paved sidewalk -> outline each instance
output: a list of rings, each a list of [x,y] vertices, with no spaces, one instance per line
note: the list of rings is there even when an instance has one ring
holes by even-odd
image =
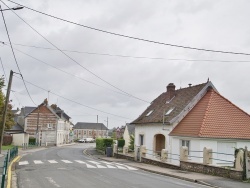
[[[107,157],[99,153],[93,148],[90,148],[85,151],[85,153],[94,158],[111,162],[125,163],[125,164],[136,168],[154,173],[172,177],[198,183],[212,187],[214,187],[219,188],[217,187],[226,188],[237,188],[235,187],[242,188],[248,188],[250,187],[250,183],[247,183],[241,182],[226,178],[214,176],[198,173],[185,171],[177,170],[166,168],[161,167],[143,163],[122,159],[111,157]]]

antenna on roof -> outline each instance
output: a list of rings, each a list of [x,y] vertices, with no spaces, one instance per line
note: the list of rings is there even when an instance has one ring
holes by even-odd
[[[209,76],[207,81],[208,83],[209,81]]]

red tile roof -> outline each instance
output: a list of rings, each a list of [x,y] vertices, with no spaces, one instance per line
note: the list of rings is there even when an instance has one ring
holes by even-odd
[[[250,115],[240,109],[218,93],[213,90],[209,90],[203,97],[187,115],[182,120],[173,130],[170,134],[172,136],[185,136],[196,137],[213,138],[246,139],[250,139]]]

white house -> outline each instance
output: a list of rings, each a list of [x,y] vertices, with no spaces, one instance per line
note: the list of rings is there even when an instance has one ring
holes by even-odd
[[[232,160],[234,152],[234,147],[240,148],[250,144],[250,119],[249,115],[241,110],[219,94],[216,89],[210,81],[205,83],[193,86],[189,85],[189,87],[175,90],[175,85],[171,82],[167,87],[167,91],[163,93],[153,101],[149,107],[134,121],[131,123],[135,125],[135,146],[143,145],[147,148],[146,157],[153,158],[159,156],[162,149],[166,149],[168,151],[170,162],[178,164],[180,146],[187,146],[189,149],[189,159],[193,161],[200,162],[202,161],[202,151],[204,147],[211,148],[213,152],[225,153],[225,155],[213,153],[213,164],[226,163]],[[215,159],[224,159],[224,161],[215,160]]]
[[[131,124],[126,124],[123,136],[123,138],[125,141],[125,147],[128,147],[130,144],[130,136],[135,134],[135,125]]]

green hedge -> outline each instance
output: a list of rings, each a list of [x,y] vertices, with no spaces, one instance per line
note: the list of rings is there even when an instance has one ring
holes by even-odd
[[[118,139],[118,147],[124,147],[125,143],[125,140],[123,139]]]
[[[29,145],[35,145],[36,143],[36,138],[30,137],[29,140]]]
[[[113,139],[107,138],[97,138],[96,141],[96,149],[99,150],[105,151],[106,149],[106,147],[112,147],[113,145]]]

